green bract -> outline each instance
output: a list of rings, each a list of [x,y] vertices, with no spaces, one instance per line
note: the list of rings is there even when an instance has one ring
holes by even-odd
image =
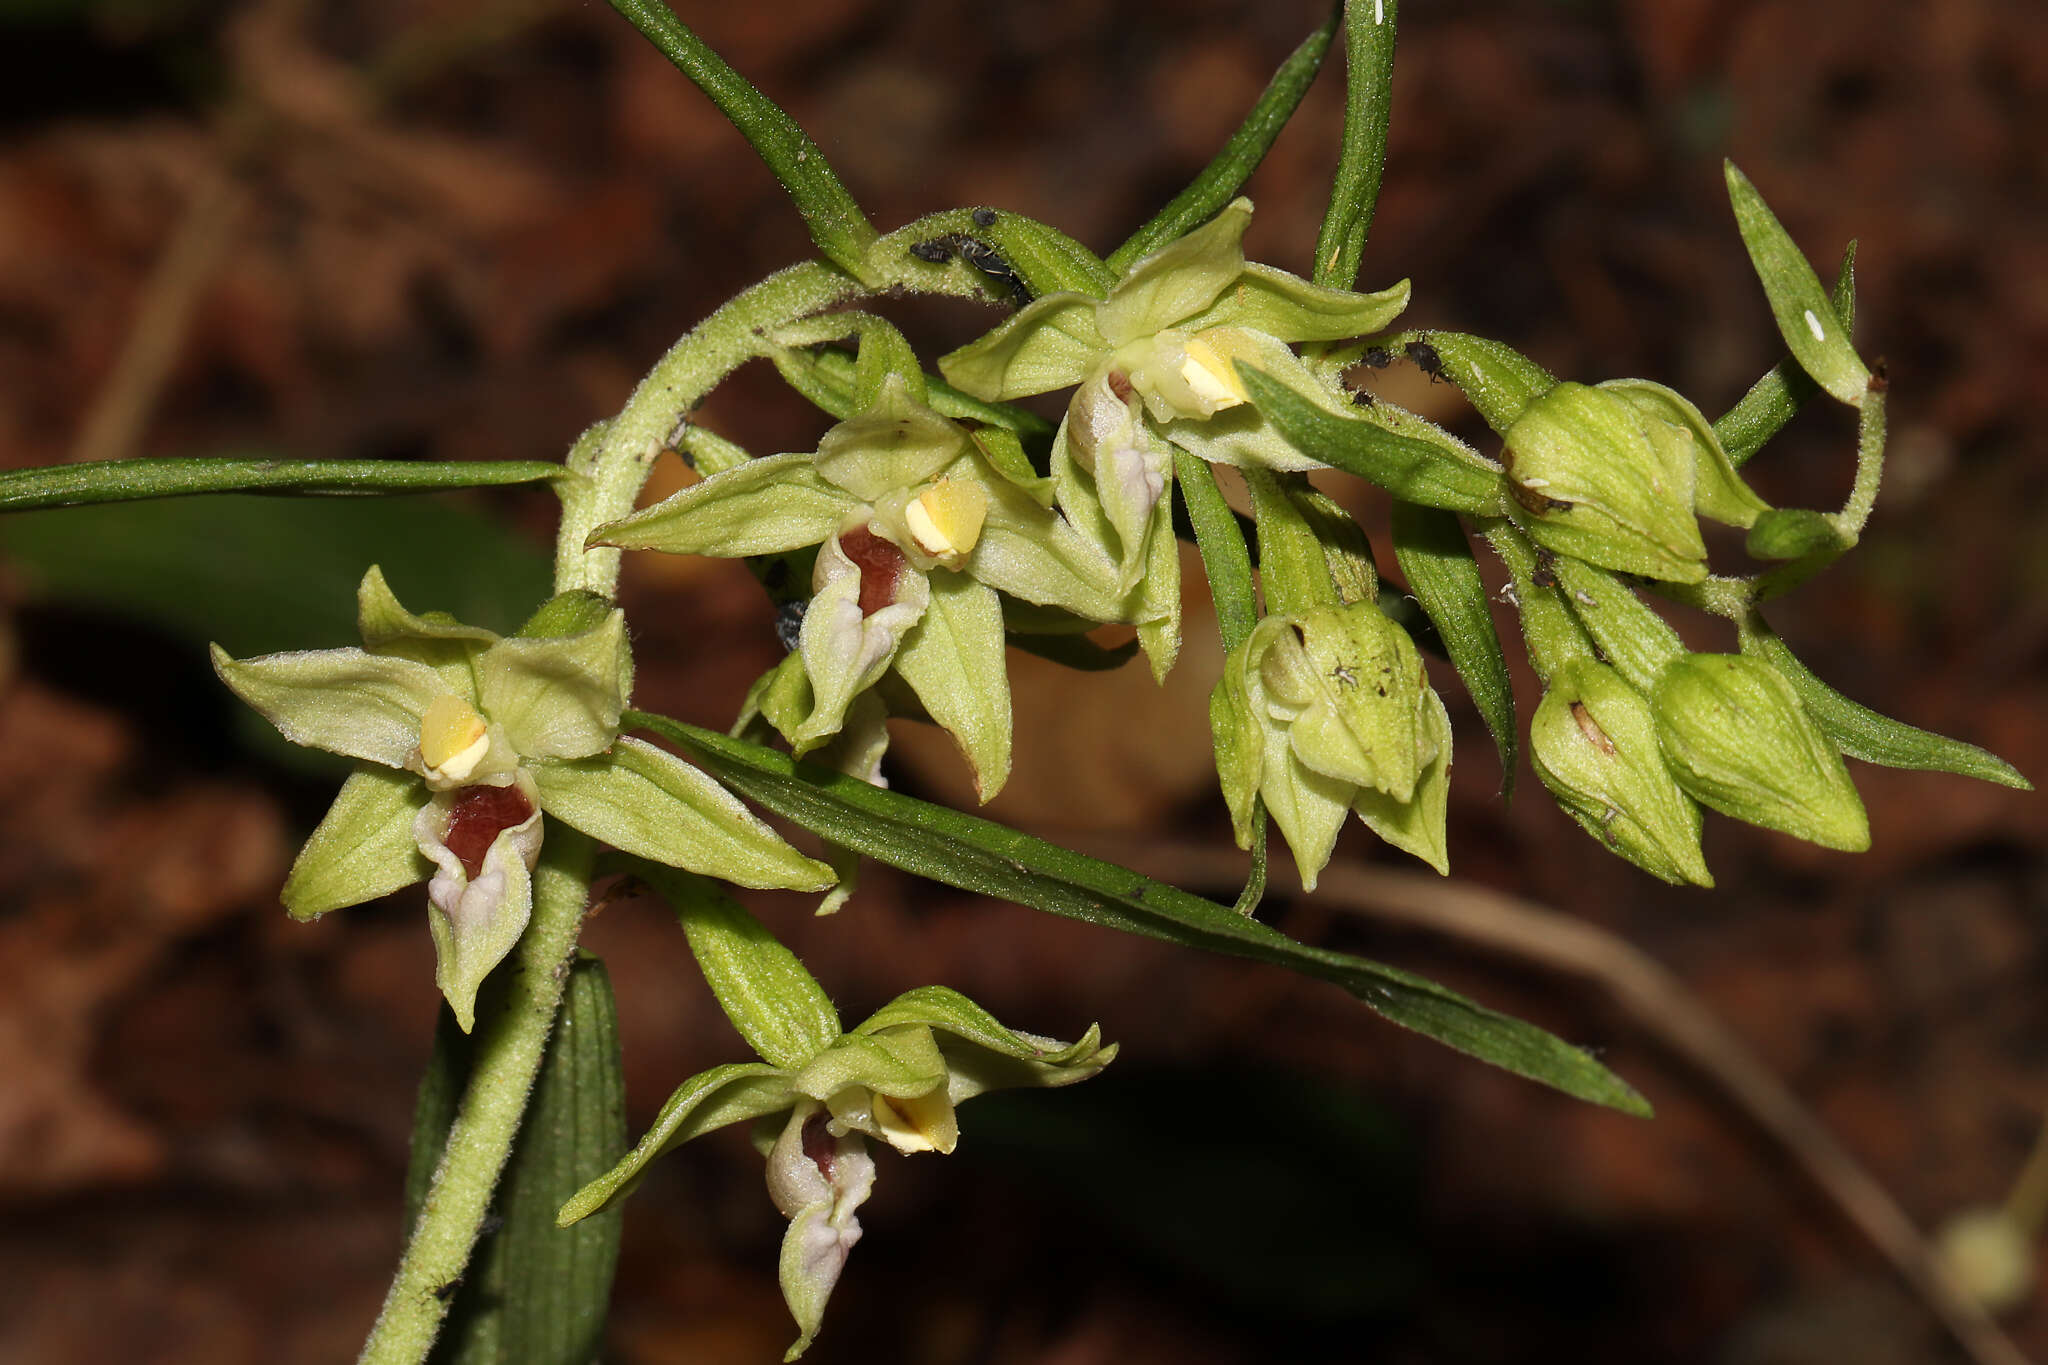
[[[1164,614],[1142,593],[1126,593],[1110,558],[986,456],[966,430],[913,399],[900,376],[891,374],[868,410],[829,429],[816,452],[755,459],[690,487],[653,507],[596,529],[591,543],[722,556],[772,554],[819,546],[798,646],[809,698],[785,691],[779,705],[762,708],[800,754],[816,748],[844,728],[851,703],[893,667],[933,718],[959,741],[985,800],[1007,780],[1011,726],[1000,593],[1097,621],[1143,621]]]
[[[1257,798],[1262,797],[1294,853],[1305,889],[1313,889],[1350,809],[1382,838],[1444,872],[1447,866],[1445,831],[1451,732],[1442,702],[1428,685],[1419,655],[1408,634],[1367,602],[1263,618],[1247,640],[1231,653],[1210,702],[1219,774],[1240,847],[1249,847]]]
[[[1700,845],[1702,818],[1699,806],[1682,790],[1663,760],[1651,705],[1614,669],[1584,656],[1570,660],[1553,675],[1529,727],[1531,758],[1537,774],[1568,814],[1614,852],[1668,882],[1713,885]]]
[[[237,661],[214,646],[213,663],[224,682],[294,742],[363,760],[294,863],[282,896],[289,912],[303,919],[375,898],[429,876],[430,926],[437,948],[437,982],[465,1031],[472,1026],[477,986],[518,940],[531,911],[531,873],[543,840],[542,811],[630,853],[752,886],[821,889],[832,881],[830,869],[796,852],[711,778],[664,751],[618,734],[631,676],[623,616],[609,608],[572,634],[511,638],[403,609],[373,566],[359,589],[358,615],[365,647],[277,654]]]
[[[1745,655],[1691,654],[1669,665],[1657,682],[1653,698],[1660,741],[1679,785],[1704,805],[1750,823],[1778,829],[1822,846],[1861,852],[1870,846],[1866,813],[1839,754],[1807,714],[1793,686],[1766,661]]]

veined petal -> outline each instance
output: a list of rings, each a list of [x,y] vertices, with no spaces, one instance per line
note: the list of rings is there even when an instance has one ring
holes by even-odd
[[[985,802],[995,796],[1006,782],[1011,762],[1012,718],[1001,607],[995,590],[965,575],[943,571],[930,577],[930,600],[922,619],[905,637],[894,662],[898,673],[917,695],[934,721],[955,738],[972,771],[977,794]]]
[[[1077,293],[1057,292],[1034,301],[988,334],[939,359],[937,367],[950,384],[980,399],[998,401],[1047,392],[1082,382],[1111,348],[1097,326],[1097,301]]]
[[[1310,470],[1323,466],[1311,453],[1297,449],[1249,402],[1221,409],[1207,418],[1181,417],[1163,425],[1160,433],[1173,443],[1210,463],[1288,471]],[[1199,336],[1228,367],[1240,358],[1328,410],[1349,416],[1286,344],[1262,333],[1239,328],[1213,328]]]
[[[686,488],[657,504],[600,527],[592,534],[592,544],[728,557],[781,553],[818,543],[834,531],[860,500],[826,480],[818,471],[809,451],[753,459]]]
[[[1039,506],[1020,490],[1000,483],[989,485],[990,501],[980,538],[964,569],[973,577],[1013,597],[1039,605],[1059,607],[1095,621],[1125,620],[1117,588],[1117,568],[1106,552],[1083,536],[1065,517]]]
[[[424,785],[411,775],[374,767],[359,768],[343,785],[332,806],[295,859],[281,896],[289,914],[306,921],[332,910],[367,902],[426,878],[431,867],[412,834],[415,818],[431,797]]]
[[[373,654],[354,648],[283,653],[236,661],[215,645],[211,651],[215,670],[226,685],[273,724],[291,742],[400,769],[418,741],[420,721],[430,703],[446,690],[442,675],[426,664],[403,658]]]
[[[910,397],[900,375],[886,376],[877,399],[866,411],[829,429],[821,439],[814,460],[817,475],[865,503],[874,503],[887,494],[928,480],[973,450],[964,428]]]
[[[879,1032],[846,1034],[791,1077],[796,1090],[823,1102],[854,1086],[897,1098],[925,1095],[945,1084],[946,1067],[930,1029],[918,1024]],[[843,1108],[834,1112],[845,1122],[855,1121],[851,1111]]]
[[[710,776],[665,751],[636,738],[621,737],[610,754],[570,761],[534,764],[529,770],[541,806],[554,817],[629,854],[748,887],[822,890],[834,881],[830,868],[799,853]]]
[[[1129,599],[1129,612],[1137,627],[1137,637],[1155,681],[1161,684],[1177,660],[1181,639],[1181,546],[1172,529],[1171,497],[1162,497],[1153,508],[1154,523],[1148,537],[1145,568]]]
[[[447,844],[463,792],[442,793],[420,810],[413,828],[419,850],[435,863],[437,869],[429,884],[429,923],[437,954],[436,981],[465,1033],[473,1028],[476,994],[484,978],[513,949],[530,918],[532,905],[531,870],[540,852],[543,830],[539,805],[522,786],[531,807],[524,819],[497,832],[483,855],[476,875],[471,877],[460,854]]]
[[[1180,324],[1193,333],[1217,326],[1243,327],[1292,343],[1345,339],[1384,331],[1407,306],[1411,284],[1405,279],[1384,290],[1369,294],[1319,287],[1286,272],[1265,265],[1249,264],[1210,307]]]
[[[1271,730],[1264,733],[1265,763],[1261,793],[1269,810],[1293,852],[1304,890],[1313,891],[1318,874],[1327,863],[1358,788],[1309,769],[1296,759],[1283,732]]]
[[[613,609],[599,626],[575,636],[502,639],[477,659],[478,696],[483,711],[523,758],[579,758],[604,750],[617,733],[624,701],[625,631],[623,612]]]
[[[1252,203],[1241,196],[1204,225],[1135,262],[1098,310],[1098,328],[1113,347],[1176,325],[1208,308],[1246,267],[1241,242],[1252,215]]]

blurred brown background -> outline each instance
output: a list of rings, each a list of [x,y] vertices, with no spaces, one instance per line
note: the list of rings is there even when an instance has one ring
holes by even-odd
[[[1399,961],[1596,1048],[1659,1106],[1654,1124],[1593,1111],[1392,1029],[1331,988],[972,900],[877,870],[846,912],[818,922],[796,898],[757,901],[852,1016],[928,980],[961,987],[1022,1028],[1068,1036],[1099,1019],[1124,1060],[1079,1091],[976,1102],[954,1158],[889,1158],[815,1362],[1909,1361],[1945,1358],[1931,1319],[1774,1145],[1631,1012],[1573,980],[1320,903],[1272,906],[1289,932]],[[435,1005],[418,892],[300,927],[274,901],[290,851],[331,794],[334,776],[255,739],[203,666],[205,637],[246,650],[345,643],[353,581],[376,558],[411,604],[515,619],[544,589],[544,494],[365,504],[184,502],[0,523],[8,664],[0,690],[0,1362],[319,1362],[353,1355],[396,1254],[405,1133]],[[807,253],[796,214],[710,105],[606,7],[507,0],[15,0],[0,12],[0,465],[174,453],[552,459],[674,339],[738,287]],[[1733,155],[1822,267],[1861,238],[1859,340],[1891,367],[1894,456],[1866,546],[1775,614],[1817,671],[1883,711],[1990,746],[2039,779],[2048,623],[2044,449],[2029,408],[2048,387],[2047,10],[2027,0],[1954,0],[1921,8],[1768,0],[1472,3],[1404,14],[1390,164],[1364,279],[1414,278],[1413,322],[1497,334],[1575,379],[1641,374],[1721,411],[1779,352],[1723,199],[1719,158]],[[1572,910],[1669,964],[1926,1226],[2005,1196],[2048,1105],[2048,817],[2029,794],[1856,765],[1877,847],[1853,858],[1711,820],[1714,893],[1670,890],[1599,852],[1528,778],[1511,806],[1474,712],[1445,678],[1460,743],[1451,856],[1458,875]],[[880,226],[958,203],[1044,216],[1105,252],[1199,168],[1322,9],[1314,2],[796,3],[683,5],[682,15],[813,132]],[[1138,670],[1072,683],[1018,661],[1018,775],[993,811],[1053,836],[1226,838],[1201,721],[1216,646],[1197,604],[1186,663],[1162,697]],[[609,1351],[619,1363],[771,1361],[792,1335],[772,1280],[780,1224],[737,1133],[668,1158],[631,1206]],[[776,649],[768,610],[737,565],[634,557],[625,579],[646,707],[721,726]],[[661,913],[627,902],[590,926],[618,987],[635,1130],[681,1077],[740,1052]],[[1256,179],[1255,255],[1304,268],[1342,111],[1334,64]],[[1773,501],[1826,506],[1847,488],[1851,423],[1813,411],[1750,468]],[[824,423],[755,367],[710,400],[701,420],[758,451],[807,448]],[[906,735],[897,784],[957,802],[965,784],[945,745]],[[911,301],[895,314],[933,348],[975,335],[992,312]],[[1383,393],[1470,430],[1456,395],[1401,366],[1372,378]],[[2009,1323],[2030,1354],[2048,1354],[2040,1295]],[[1354,828],[1339,858],[1390,860]]]

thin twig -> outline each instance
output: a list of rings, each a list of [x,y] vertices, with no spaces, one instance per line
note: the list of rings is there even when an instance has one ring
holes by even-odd
[[[2027,1359],[2005,1332],[1953,1281],[1905,1211],[1803,1103],[1668,969],[1621,938],[1583,920],[1520,898],[1466,883],[1338,859],[1323,871],[1315,895],[1321,905],[1434,932],[1600,985],[1657,1040],[1698,1070],[1787,1152],[1851,1223],[1879,1250],[1977,1365],[2028,1365]],[[1243,874],[1243,855],[1226,848],[1187,842],[1104,842],[1095,852],[1178,884],[1216,894],[1233,891]],[[1280,894],[1298,894],[1298,886],[1283,886]]]

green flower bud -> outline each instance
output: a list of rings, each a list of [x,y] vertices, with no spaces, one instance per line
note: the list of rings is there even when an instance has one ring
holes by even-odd
[[[1705,550],[1694,509],[1698,461],[1692,433],[1621,392],[1562,382],[1527,407],[1504,434],[1503,461],[1509,471],[1515,519],[1534,540],[1548,548],[1600,566],[1669,581],[1698,582],[1706,575]]]
[[[1653,698],[1660,744],[1679,784],[1704,805],[1744,821],[1777,829],[1822,846],[1859,852],[1869,847],[1868,818],[1839,754],[1806,713],[1789,681],[1763,660],[1739,655],[1691,654],[1671,663],[1657,681]]]
[[[1530,724],[1530,742],[1533,767],[1561,807],[1592,835],[1621,856],[1668,882],[1713,886],[1700,846],[1702,816],[1698,805],[1682,791],[1661,755],[1655,717],[1648,702],[1614,669],[1582,655],[1557,670]]]

